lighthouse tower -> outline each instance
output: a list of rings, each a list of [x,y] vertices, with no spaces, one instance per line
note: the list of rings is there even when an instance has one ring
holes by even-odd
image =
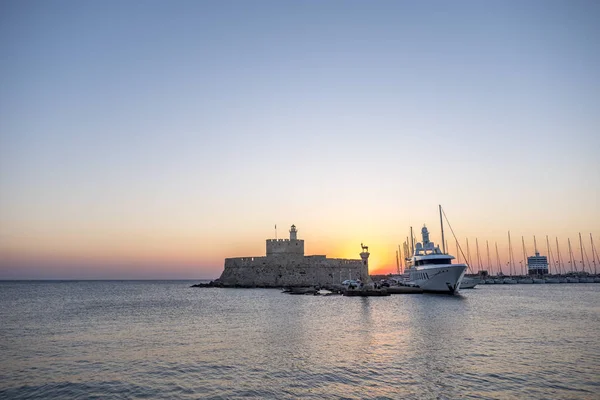
[[[295,226],[296,225],[292,225],[290,231],[289,230],[290,236],[290,240],[297,240],[297,230]]]
[[[361,243],[362,252],[360,254],[362,261],[361,278],[362,282],[366,284],[367,283],[371,282],[371,281],[368,270],[368,259],[370,255],[369,251],[368,250],[368,246],[363,245],[363,243]]]

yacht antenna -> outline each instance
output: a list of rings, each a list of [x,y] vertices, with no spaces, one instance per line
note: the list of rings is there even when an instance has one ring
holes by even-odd
[[[443,250],[443,254],[446,254],[446,248],[444,236],[444,229],[442,215],[442,209],[440,204],[439,207],[440,220],[441,228],[441,237]]]

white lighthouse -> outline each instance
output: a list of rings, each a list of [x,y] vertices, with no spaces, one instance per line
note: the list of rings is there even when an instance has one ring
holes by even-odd
[[[295,226],[296,225],[292,225],[290,231],[289,230],[290,236],[290,240],[297,240],[297,230]]]

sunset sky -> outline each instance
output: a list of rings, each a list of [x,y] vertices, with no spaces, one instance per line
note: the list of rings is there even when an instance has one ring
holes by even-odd
[[[498,243],[503,265],[508,257],[507,231],[511,231],[516,262],[522,261],[521,236],[532,254],[534,234],[544,255],[546,234],[554,248],[558,236],[563,259],[568,259],[567,238],[579,260],[579,231],[591,262],[590,232],[600,248],[600,1],[594,1],[140,1],[6,1],[0,4],[0,279],[207,279],[219,277],[225,257],[265,255],[265,238],[287,237],[290,224],[296,224],[307,253],[357,259],[361,241],[371,248],[371,272],[395,272],[395,250],[408,237],[410,225],[418,232],[424,222],[431,230],[432,240],[439,241],[438,203],[442,205],[463,248],[467,237],[474,258],[476,237],[484,255],[486,240]],[[454,237],[447,231],[451,253],[455,252]]]

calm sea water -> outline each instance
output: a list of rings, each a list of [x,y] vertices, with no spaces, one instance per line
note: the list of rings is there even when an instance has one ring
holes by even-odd
[[[398,295],[381,298],[347,298],[340,296],[294,296],[267,289],[202,289],[189,287],[192,282],[178,281],[84,282],[0,282],[0,398],[356,398],[540,398],[600,398],[600,284],[482,286],[458,296],[432,295]]]

